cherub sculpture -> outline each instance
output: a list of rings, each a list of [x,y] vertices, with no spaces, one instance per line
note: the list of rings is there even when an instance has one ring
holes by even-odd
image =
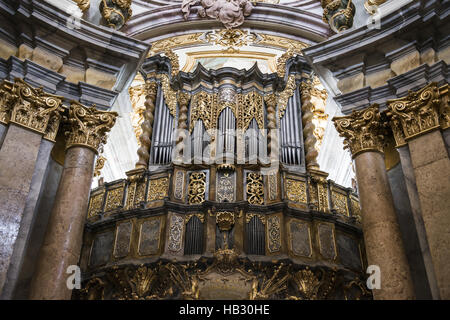
[[[250,0],[183,0],[182,6],[182,10],[185,20],[187,20],[191,10],[191,7],[199,3],[203,7],[198,10],[198,15],[201,17],[207,17],[216,19],[223,23],[226,28],[229,29],[238,27],[244,23],[244,17],[249,16],[253,8],[253,6]]]

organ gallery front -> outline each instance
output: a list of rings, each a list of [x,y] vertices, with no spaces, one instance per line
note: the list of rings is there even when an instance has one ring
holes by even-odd
[[[0,27],[0,193],[0,293],[2,299],[65,300],[373,300],[450,299],[450,275],[446,264],[450,262],[450,160],[448,80],[448,1],[303,1],[113,1],[19,1],[3,1],[0,11],[5,18]]]

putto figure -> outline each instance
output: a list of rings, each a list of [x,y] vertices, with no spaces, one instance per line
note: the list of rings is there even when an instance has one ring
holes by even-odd
[[[251,1],[247,0],[183,0],[182,6],[182,10],[185,20],[187,20],[191,10],[190,8],[198,3],[203,7],[198,10],[198,15],[201,17],[207,17],[216,19],[223,23],[226,28],[229,29],[238,27],[244,23],[244,17],[249,16],[253,8]]]

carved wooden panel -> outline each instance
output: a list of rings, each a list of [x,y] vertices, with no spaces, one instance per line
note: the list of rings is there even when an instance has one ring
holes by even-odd
[[[128,222],[123,222],[117,225],[116,232],[116,236],[114,250],[114,257],[117,258],[122,258],[127,256],[130,250],[131,237],[132,233],[133,223],[130,221],[126,221]]]
[[[289,224],[290,233],[289,238],[290,247],[293,254],[297,256],[308,257],[312,257],[312,245],[311,241],[310,228],[308,222],[303,222],[299,220],[291,220]]]
[[[140,226],[139,240],[138,249],[138,254],[142,256],[151,255],[157,254],[159,251],[161,239],[161,217],[144,220]]]

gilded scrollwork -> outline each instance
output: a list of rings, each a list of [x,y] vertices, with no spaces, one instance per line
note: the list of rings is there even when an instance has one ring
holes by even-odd
[[[439,111],[440,119],[440,123],[442,130],[446,130],[446,129],[450,128],[450,97],[449,88],[448,84],[445,84],[445,85],[439,88],[439,92],[441,101]]]
[[[162,177],[164,178],[152,179],[151,179],[149,183],[148,194],[148,201],[162,200],[167,197],[168,197],[169,181],[170,180],[166,177]]]
[[[177,92],[171,88],[169,78],[166,74],[159,74],[156,76],[160,79],[164,96],[164,100],[166,104],[169,109],[170,113],[174,118],[176,117],[177,103]]]
[[[288,101],[293,95],[297,87],[294,75],[290,75],[287,82],[286,87],[278,96],[278,105],[279,119],[282,119],[284,115],[285,111],[287,107]]]
[[[184,263],[159,261],[149,265],[141,265],[134,267],[113,267],[106,270],[99,276],[94,277],[84,283],[79,295],[80,299],[98,300],[102,299],[125,300],[135,300],[186,299],[190,300],[205,299],[205,283],[211,284],[212,278],[221,283],[229,283],[231,289],[235,284],[248,290],[245,298],[252,300],[308,300],[331,299],[372,299],[371,292],[365,288],[363,279],[355,276],[350,280],[343,274],[332,269],[321,267],[312,268],[296,266],[290,263],[276,263],[265,265],[255,262],[248,262],[242,261],[234,250],[226,249],[221,249],[215,252],[213,259],[206,259],[202,261]]]
[[[104,189],[102,189],[102,192],[96,193],[91,195],[89,204],[88,213],[88,218],[94,217],[95,216],[101,212],[102,212],[104,193]]]
[[[417,92],[410,91],[407,97],[388,101],[387,103],[389,111],[387,114],[391,121],[391,125],[397,145],[401,146],[408,140],[417,136],[428,132],[434,130],[440,126],[439,119],[439,114],[440,100],[439,89],[436,83],[432,83]]]
[[[379,110],[379,106],[375,104],[365,109],[358,111],[354,110],[351,115],[340,117],[334,117],[333,121],[337,130],[340,135],[345,138],[344,143],[344,148],[349,148],[353,157],[353,158],[363,152],[384,152],[384,139],[385,135],[384,128],[385,124],[381,122]]]
[[[246,189],[247,201],[251,204],[255,204],[260,205],[264,204],[264,191],[263,178],[262,174],[255,172],[248,172],[246,176]]]
[[[187,224],[190,220],[192,218],[195,216],[196,217],[203,223],[205,222],[205,214],[201,213],[190,213],[192,214],[187,214],[185,218],[185,224]]]
[[[205,200],[206,184],[206,173],[204,172],[194,172],[189,175],[188,195],[188,203],[191,204],[199,204],[204,202]]]
[[[331,193],[332,197],[332,200],[334,208],[338,214],[344,215],[348,216],[348,214],[347,196],[339,192],[337,192],[333,190]]]
[[[106,212],[122,207],[123,203],[123,197],[124,189],[123,187],[119,187],[107,191],[107,194],[105,204],[105,212]]]
[[[307,199],[306,182],[297,180],[290,179],[286,179],[285,182],[285,190],[286,198],[291,201],[298,203],[307,203]]]
[[[74,101],[72,101],[67,122],[69,125],[65,132],[66,136],[68,137],[66,148],[77,146],[89,148],[90,149],[97,153],[99,148],[106,143],[107,137],[106,135],[114,125],[118,114],[115,112],[101,111],[93,107],[88,108]]]
[[[90,8],[90,0],[74,0],[74,2],[76,2],[81,11],[84,12]]]
[[[97,159],[95,164],[94,171],[94,177],[100,176],[101,175],[101,171],[103,168],[107,159],[104,156],[100,155]]]

